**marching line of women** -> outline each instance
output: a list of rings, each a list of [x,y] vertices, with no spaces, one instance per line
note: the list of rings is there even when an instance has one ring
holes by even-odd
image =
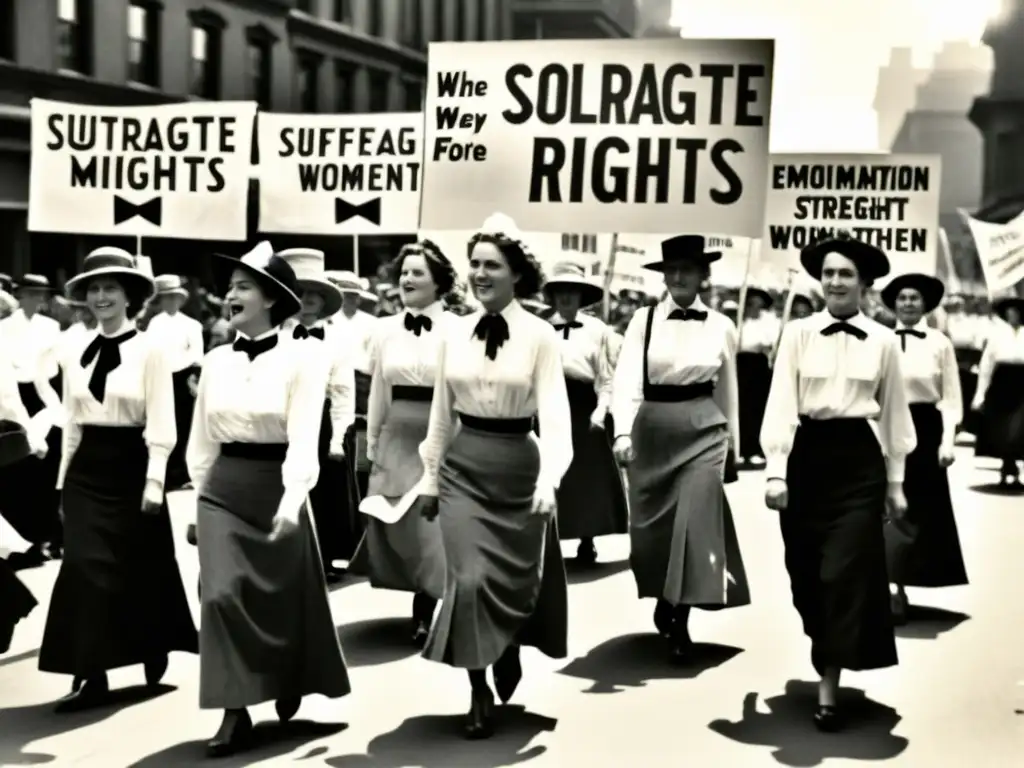
[[[778,511],[793,598],[821,684],[812,722],[826,732],[843,726],[836,698],[840,672],[896,665],[895,624],[906,619],[906,586],[942,587],[968,583],[945,476],[963,411],[958,367],[950,340],[921,321],[942,302],[943,284],[927,275],[900,275],[881,294],[900,321],[895,332],[863,315],[864,292],[891,270],[885,253],[841,234],[803,250],[801,264],[823,290],[825,310],[799,313],[783,327],[772,369],[742,355],[763,354],[770,333],[742,342],[735,323],[700,298],[718,258],[701,236],[683,235],[663,241],[661,259],[644,266],[663,274],[667,293],[658,304],[635,312],[622,340],[581,309],[601,301],[604,293],[576,264],[559,263],[548,280],[511,220],[496,213],[467,244],[469,284],[481,309],[464,317],[446,311],[442,300],[455,284],[457,268],[433,241],[404,246],[392,264],[405,310],[376,323],[358,315],[359,282],[331,280],[320,251],[258,245],[240,259],[215,256],[212,263],[236,339],[196,359],[196,329],[177,315],[184,289],[174,276],[150,277],[120,248],[96,249],[65,289],[96,321],[42,355],[14,362],[24,348],[5,343],[0,369],[6,428],[0,441],[4,516],[21,521],[12,493],[46,506],[51,490],[60,497],[64,539],[45,514],[26,538],[35,546],[64,547],[39,658],[40,669],[73,679],[57,711],[77,711],[108,700],[108,670],[140,664],[149,686],[162,680],[170,652],[199,653],[200,707],[223,711],[222,724],[207,746],[210,756],[232,755],[252,741],[251,707],[272,700],[282,721],[292,718],[306,695],[347,696],[352,686],[327,599],[341,560],[377,588],[410,592],[410,634],[427,659],[467,671],[468,738],[486,738],[495,731],[495,702],[511,700],[524,673],[519,649],[528,645],[555,659],[567,656],[568,595],[559,539],[579,539],[578,561],[593,564],[597,537],[628,532],[638,598],[655,598],[654,627],[665,640],[666,664],[692,659],[690,612],[748,606],[752,597],[725,488],[735,457],[765,463],[767,507]],[[986,350],[975,403],[989,419],[1022,413],[1019,392],[1012,398],[1020,312],[1019,302],[1004,309],[1013,332]],[[196,630],[176,562],[165,493],[190,482],[196,490],[201,619]],[[5,562],[0,564],[3,637],[35,604]],[[766,378],[769,390],[759,432],[741,429],[743,375]],[[1020,457],[1020,434],[992,423],[986,435],[994,456]],[[51,289],[27,275],[22,287],[23,315],[0,334],[35,332],[30,292]],[[167,317],[143,334],[131,322],[142,306],[160,295]],[[523,304],[542,291],[552,311],[539,318]],[[57,456],[51,487],[43,473]]]

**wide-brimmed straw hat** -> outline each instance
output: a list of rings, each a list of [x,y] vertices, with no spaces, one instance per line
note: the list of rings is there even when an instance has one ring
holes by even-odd
[[[157,296],[175,295],[187,300],[189,292],[185,287],[183,279],[180,275],[172,274],[165,274],[155,277],[155,283]]]
[[[21,278],[14,282],[13,287],[14,292],[22,290],[37,290],[51,292],[55,290],[48,277],[44,275],[36,273],[25,273]]]
[[[668,267],[687,262],[700,264],[706,266],[717,261],[722,258],[722,251],[706,251],[706,238],[701,235],[680,235],[661,241],[662,260],[644,264],[643,268],[663,273]]]
[[[836,253],[847,258],[855,264],[862,279],[873,281],[890,273],[890,263],[884,252],[874,246],[856,239],[844,230],[840,230],[834,236],[809,245],[801,251],[800,260],[806,272],[816,280],[821,280],[823,262],[829,253]]]
[[[917,290],[921,295],[923,300],[925,313],[929,313],[940,306],[946,288],[940,279],[921,273],[909,273],[893,278],[880,293],[882,302],[889,310],[895,310],[896,301],[901,291],[907,288]]]
[[[328,280],[332,283],[340,290],[342,294],[350,294],[357,295],[366,300],[374,302],[379,301],[378,295],[369,290],[369,284],[368,280],[359,277],[355,272],[348,270],[332,270],[325,273]]]
[[[282,318],[290,317],[298,313],[301,307],[294,270],[282,257],[276,254],[268,241],[261,241],[251,250],[240,258],[217,254],[212,265],[220,292],[225,294],[234,270],[241,270],[251,277],[266,293],[281,303],[280,312]]]
[[[144,300],[149,300],[155,294],[155,281],[138,268],[135,257],[123,249],[111,246],[104,246],[94,250],[85,257],[82,272],[69,279],[65,285],[65,292],[68,297],[77,301],[84,301],[89,283],[98,278],[111,277],[115,278],[124,285],[127,292],[136,293]]]
[[[277,254],[293,268],[299,289],[313,291],[323,298],[323,316],[331,316],[342,308],[343,298],[341,290],[328,279],[325,269],[325,253],[316,249],[300,248],[284,249]]]
[[[581,306],[590,306],[602,300],[605,294],[604,289],[587,277],[585,266],[567,260],[554,265],[550,276],[544,286],[543,292],[548,301],[552,301],[551,289],[568,288],[579,292],[581,296]]]

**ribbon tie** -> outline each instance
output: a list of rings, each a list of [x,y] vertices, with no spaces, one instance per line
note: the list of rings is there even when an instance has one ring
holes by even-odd
[[[136,336],[138,332],[133,329],[115,337],[106,337],[99,334],[86,348],[80,361],[83,368],[88,366],[95,358],[96,364],[90,377],[88,388],[98,402],[104,403],[106,383],[109,373],[117,369],[121,363],[121,358],[119,350],[120,344]]]
[[[908,336],[912,336],[922,340],[926,338],[926,334],[924,332],[913,329],[906,328],[895,331],[900,338],[902,351],[906,351],[907,346],[906,337]]]
[[[671,312],[668,317],[669,320],[698,321],[703,321],[707,319],[708,312],[704,311],[691,309],[676,309]]]
[[[510,337],[508,325],[504,317],[499,314],[485,314],[479,321],[474,330],[474,337],[485,342],[485,354],[488,359],[495,360],[498,351]]]
[[[259,340],[254,340],[244,337],[239,337],[233,342],[232,349],[235,351],[245,353],[251,362],[261,354],[274,348],[278,343],[278,334],[273,334]]]
[[[323,327],[316,327],[308,328],[300,324],[295,327],[293,334],[293,338],[297,340],[312,338],[317,339],[322,341],[325,340],[325,332]]]
[[[425,331],[429,333],[432,329],[432,320],[425,315],[414,315],[408,312],[405,314],[404,323],[405,329],[411,332],[418,337]]]
[[[563,339],[568,340],[570,337],[570,331],[573,329],[578,329],[583,327],[582,323],[578,321],[572,321],[574,322],[560,323],[553,324],[554,329],[562,332]]]
[[[831,336],[841,332],[848,334],[862,341],[867,338],[867,333],[863,330],[844,320],[833,323],[821,331],[822,336]]]

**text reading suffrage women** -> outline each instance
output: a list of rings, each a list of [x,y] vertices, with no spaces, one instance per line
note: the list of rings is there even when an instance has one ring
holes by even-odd
[[[419,148],[413,128],[381,129],[370,127],[289,127],[280,129],[278,156],[282,158],[297,158],[309,161],[297,163],[301,192],[369,192],[418,191],[420,172]]]

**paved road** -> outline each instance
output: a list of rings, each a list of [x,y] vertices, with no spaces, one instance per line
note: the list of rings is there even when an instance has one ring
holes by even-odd
[[[628,544],[622,537],[598,542],[605,565],[597,578],[572,576],[570,660],[558,662],[525,651],[526,678],[507,717],[502,734],[486,744],[461,741],[457,718],[468,706],[462,674],[421,660],[405,644],[406,595],[374,591],[361,582],[334,591],[331,602],[353,673],[354,695],[339,701],[308,699],[292,726],[262,730],[263,746],[241,759],[222,762],[227,765],[278,766],[288,764],[342,768],[493,768],[506,765],[675,768],[848,765],[860,761],[915,768],[1000,768],[1023,764],[1024,706],[1024,603],[1019,596],[1024,582],[1024,497],[1003,497],[983,487],[995,479],[995,472],[977,468],[965,449],[953,471],[954,495],[972,586],[910,595],[932,609],[925,618],[901,632],[899,668],[846,676],[847,693],[864,710],[864,723],[846,734],[824,737],[812,731],[808,719],[813,693],[807,648],[790,605],[777,525],[760,500],[762,477],[749,473],[729,490],[756,602],[746,609],[694,616],[694,638],[709,643],[699,667],[677,671],[662,664],[660,645],[649,634],[651,601],[638,602],[624,562]],[[35,655],[45,615],[42,607],[17,629],[14,647],[0,661],[0,765],[95,766],[99,768],[189,766],[202,761],[202,743],[216,729],[219,717],[196,709],[197,661],[191,657],[175,657],[165,681],[176,687],[155,698],[70,717],[53,717],[49,704],[65,692],[68,680],[37,672]],[[25,579],[45,606],[57,566],[27,572]],[[191,499],[178,493],[171,504],[179,542]],[[179,553],[186,583],[196,582],[195,551],[183,543]],[[141,669],[115,672],[112,685],[141,683]],[[272,706],[256,709],[256,719],[272,719]]]

